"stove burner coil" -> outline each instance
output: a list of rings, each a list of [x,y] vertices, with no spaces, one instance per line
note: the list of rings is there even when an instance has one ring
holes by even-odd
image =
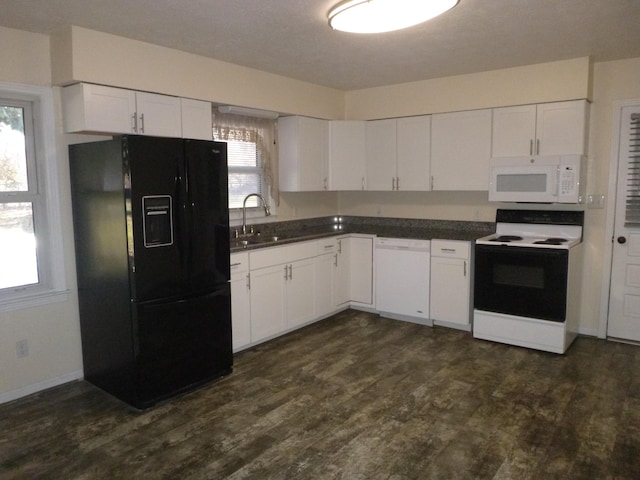
[[[504,242],[519,241],[524,239],[520,236],[512,235],[503,235],[490,239],[490,241],[500,242]]]
[[[553,237],[551,237],[546,239],[533,242],[534,244],[555,245],[560,245],[567,242],[567,240],[563,238]]]

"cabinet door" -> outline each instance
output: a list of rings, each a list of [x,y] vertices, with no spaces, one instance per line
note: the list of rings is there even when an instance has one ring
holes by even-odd
[[[232,338],[234,352],[251,344],[250,291],[248,262],[249,258],[248,252],[232,253],[230,257],[231,289]]]
[[[366,121],[330,121],[329,126],[329,137],[330,141],[329,154],[329,190],[365,190],[365,153]]]
[[[373,191],[389,191],[395,189],[396,165],[396,119],[387,119],[385,120],[368,121],[366,125],[366,189]]]
[[[212,108],[210,102],[182,98],[180,99],[181,105],[182,129],[182,137],[192,139],[213,140],[212,125]]]
[[[523,156],[533,155],[535,150],[536,110],[536,105],[525,105],[523,106],[518,106],[493,109],[492,154],[493,157],[500,157]]]
[[[139,134],[154,136],[181,137],[182,135],[180,98],[143,92],[136,92],[137,122],[137,130]]]
[[[279,167],[280,191],[320,191],[328,189],[328,121],[306,117],[292,116],[278,119],[279,155],[280,163]]]
[[[351,297],[350,280],[350,272],[351,268],[350,263],[350,237],[344,237],[337,240],[338,244],[338,249],[335,260],[334,297],[335,306],[340,306],[345,304],[350,301]]]
[[[318,256],[316,260],[315,271],[315,305],[316,309],[315,316],[318,317],[324,316],[335,310],[334,293],[334,272],[337,253],[332,253]]]
[[[250,275],[251,285],[251,338],[254,343],[277,335],[286,330],[285,308],[284,298],[285,300],[286,265],[275,266],[251,271]]]
[[[349,288],[351,295],[351,301],[363,304],[369,306],[373,304],[373,238],[369,237],[349,237],[350,274],[350,284]]]
[[[240,278],[232,279],[230,283],[231,287],[232,336],[233,344],[233,351],[235,352],[251,344],[251,318],[249,280],[249,273],[245,272]]]
[[[291,263],[288,265],[289,271],[289,279],[286,285],[286,319],[288,328],[294,328],[311,321],[315,318],[315,258],[311,258]]]
[[[430,152],[431,130],[431,116],[418,116],[397,119],[397,169],[396,190],[413,191],[430,191]]]
[[[470,321],[470,276],[467,259],[431,257],[431,301],[430,310],[432,319],[463,325],[468,325]]]
[[[64,116],[64,128],[66,133],[81,132],[135,133],[134,122],[136,111],[136,101],[135,92],[123,89],[82,83],[62,88]]]
[[[587,102],[583,100],[559,102],[537,105],[537,123],[538,151],[539,155],[549,155],[586,154],[587,124]]]
[[[488,109],[432,115],[432,148],[431,167],[433,179],[433,190],[470,191],[487,191],[489,182],[489,163],[491,152],[491,127],[492,111]]]

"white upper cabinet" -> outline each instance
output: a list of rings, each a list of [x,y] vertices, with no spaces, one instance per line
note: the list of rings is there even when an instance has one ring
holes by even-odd
[[[431,136],[431,164],[432,190],[469,191],[488,191],[489,177],[489,162],[491,154],[492,109],[488,109],[476,110],[432,115]]]
[[[210,102],[191,99],[181,98],[182,135],[184,138],[208,140],[213,140],[213,130],[212,107]]]
[[[328,121],[300,116],[292,116],[288,117],[281,117],[278,121],[279,155],[279,178],[281,191],[319,191],[328,190],[328,149],[329,135]]]
[[[329,189],[334,191],[347,190],[365,190],[365,151],[366,121],[329,121]]]
[[[431,133],[431,116],[417,116],[397,119],[397,131],[396,190],[409,191],[430,191],[430,155]]]
[[[497,108],[493,109],[492,156],[497,157],[550,155],[586,154],[588,119],[588,104],[586,100],[578,100],[542,104]]]
[[[83,83],[79,83],[62,88],[64,124],[64,132],[69,133],[79,132],[118,133],[135,133],[136,113],[136,96],[134,91],[123,89]]]
[[[382,120],[368,121],[366,125],[366,186],[367,190],[376,191],[388,191],[395,190],[396,178],[396,162],[397,154],[396,150],[397,132],[397,119],[386,119]]]
[[[142,135],[203,139],[212,140],[212,123],[211,104],[208,102],[105,86],[83,83],[79,83],[62,88],[64,124],[65,133],[137,134]]]
[[[136,92],[137,125],[136,123],[137,133],[143,135],[173,137],[182,137],[181,105],[180,98],[143,92]]]

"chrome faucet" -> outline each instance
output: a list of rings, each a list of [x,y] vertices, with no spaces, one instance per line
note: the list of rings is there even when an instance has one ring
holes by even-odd
[[[246,228],[246,203],[249,198],[253,196],[259,197],[262,202],[265,213],[265,216],[270,216],[271,214],[269,206],[262,195],[258,193],[250,193],[244,198],[243,203],[243,214],[242,231],[242,235],[247,235]]]

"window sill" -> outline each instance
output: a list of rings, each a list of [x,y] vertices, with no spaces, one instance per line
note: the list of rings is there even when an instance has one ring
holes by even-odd
[[[64,302],[68,300],[70,296],[70,290],[64,290],[58,291],[50,290],[45,292],[28,294],[20,297],[10,297],[0,300],[0,312],[5,312],[37,307],[49,304]]]

